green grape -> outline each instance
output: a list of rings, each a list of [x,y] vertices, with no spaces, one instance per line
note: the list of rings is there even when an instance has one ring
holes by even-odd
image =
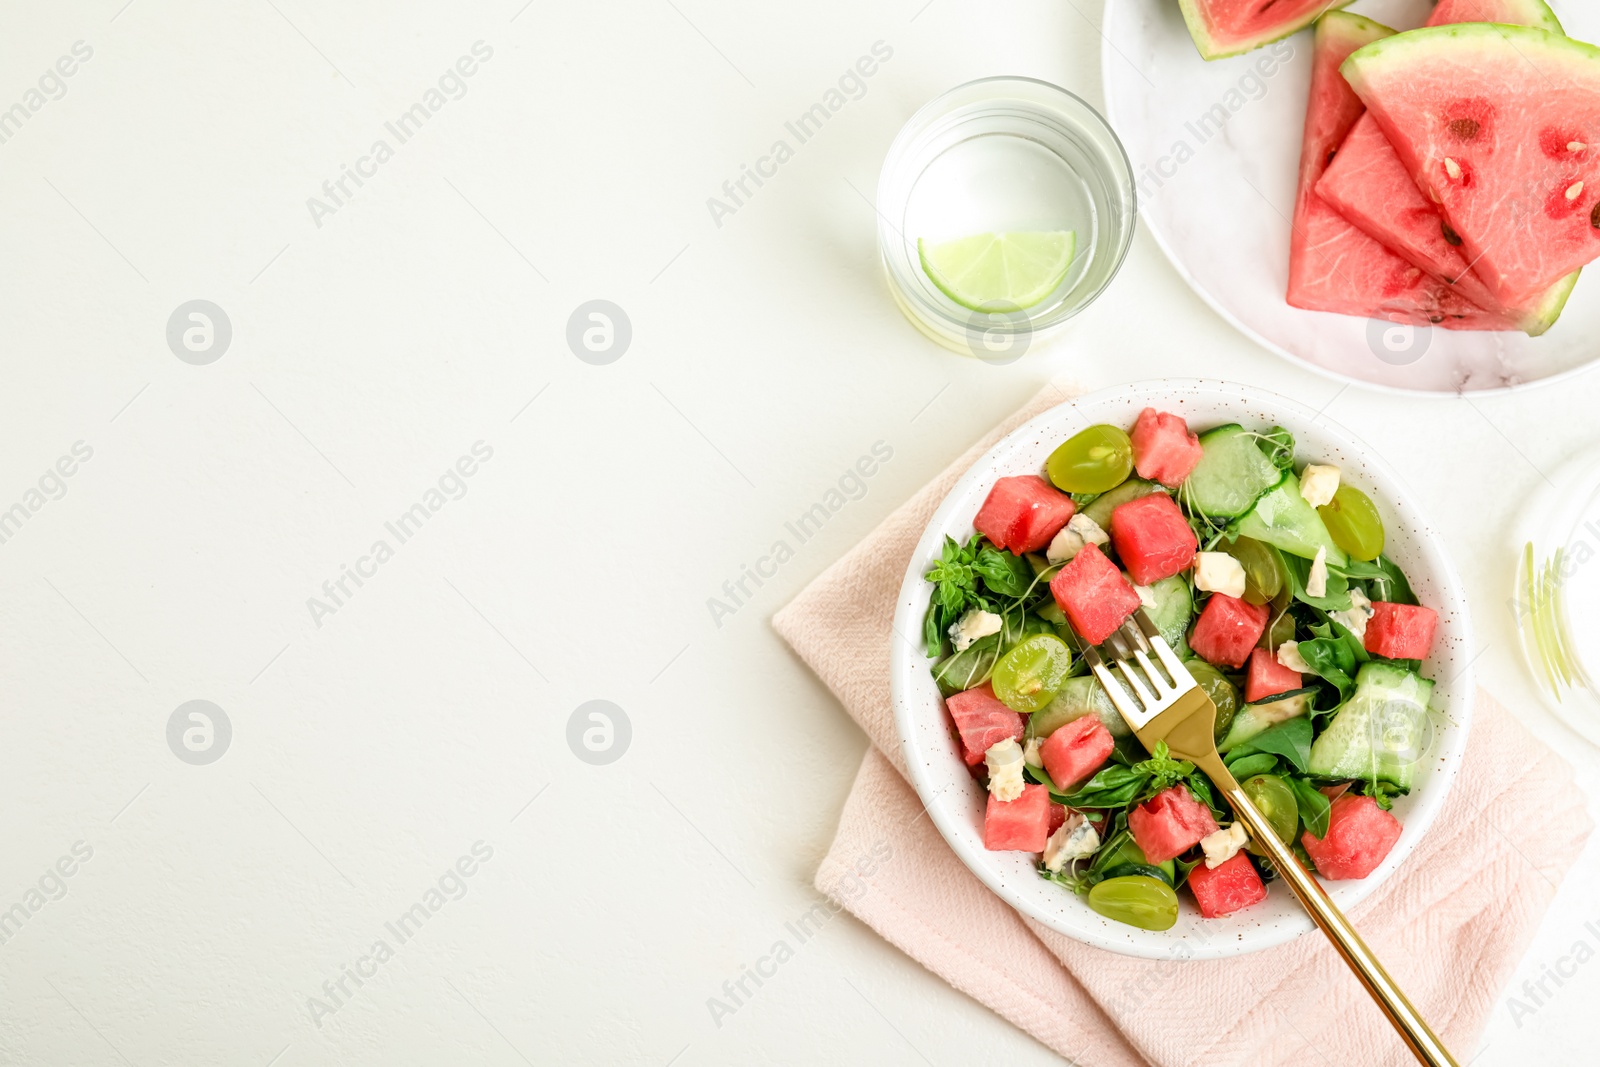
[[[1178,912],[1178,899],[1174,889],[1163,880],[1151,877],[1135,875],[1108,879],[1097,883],[1088,893],[1088,904],[1093,911],[1107,918],[1146,930],[1163,931],[1175,926]]]
[[[1296,622],[1288,609],[1293,598],[1290,589],[1285,585],[1269,604],[1269,622],[1258,641],[1258,646],[1274,652],[1286,641],[1294,639]]]
[[[1293,791],[1283,779],[1275,775],[1264,774],[1251,777],[1241,784],[1241,789],[1266,819],[1278,837],[1286,844],[1293,843],[1299,820],[1299,810]],[[1250,851],[1264,855],[1265,851],[1252,840],[1247,847]]]
[[[1092,426],[1069,439],[1057,448],[1047,460],[1047,472],[1052,483],[1062,491],[1075,493],[1099,493],[1108,491],[1127,480],[1133,468],[1132,446],[1128,435],[1118,427],[1102,424]]]
[[[1218,743],[1226,736],[1240,703],[1239,690],[1214,666],[1203,659],[1195,658],[1187,662],[1186,666],[1200,688],[1212,701],[1216,707],[1215,738]]]
[[[1024,714],[1031,714],[1048,706],[1066,678],[1072,662],[1072,651],[1060,638],[1052,634],[1034,634],[1017,644],[996,663],[990,678],[996,696],[1011,709]]]
[[[1220,546],[1221,550],[1236,559],[1244,569],[1246,576],[1246,590],[1243,599],[1254,605],[1266,604],[1275,598],[1283,587],[1285,579],[1284,567],[1276,550],[1253,538],[1239,537],[1233,543]]]
[[[1381,517],[1375,505],[1367,495],[1350,485],[1341,483],[1330,503],[1316,509],[1336,545],[1354,559],[1364,561],[1373,561],[1382,553],[1385,542],[1385,533]]]

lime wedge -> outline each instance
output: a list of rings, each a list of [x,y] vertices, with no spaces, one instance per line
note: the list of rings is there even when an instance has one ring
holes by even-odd
[[[932,245],[920,238],[917,245],[923,270],[940,290],[963,307],[978,311],[1025,309],[1041,302],[1063,282],[1074,259],[1076,239],[1073,231],[1026,231],[980,234]]]

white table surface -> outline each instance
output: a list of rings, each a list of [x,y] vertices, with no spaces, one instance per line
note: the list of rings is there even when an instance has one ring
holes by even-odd
[[[0,910],[58,886],[0,946],[0,1062],[23,1064],[664,1064],[1056,1062],[1052,1053],[900,955],[848,915],[830,923],[739,1012],[716,1026],[705,1003],[817,899],[810,885],[866,743],[835,702],[769,630],[769,615],[963,449],[1054,375],[1097,386],[1164,374],[1204,373],[1260,383],[1319,407],[1373,444],[1404,474],[1444,531],[1477,610],[1480,679],[1572,759],[1593,798],[1598,754],[1537,708],[1511,629],[1509,521],[1561,457],[1600,438],[1593,411],[1600,378],[1485,400],[1427,401],[1346,388],[1258,351],[1202,305],[1143,234],[1112,290],[1058,341],[1010,367],[984,366],[935,349],[900,319],[878,277],[870,196],[889,140],[917,106],[953,84],[992,73],[1032,74],[1099,101],[1099,2],[812,4],[765,10],[719,0],[318,5],[299,0],[98,0],[8,8],[0,18],[0,109],[17,100],[80,39],[94,54],[0,147],[7,355],[0,404],[0,511],[19,501],[79,440],[94,451],[0,548],[6,741],[0,748]],[[1585,963],[1530,1017],[1496,1007],[1478,1065],[1575,1062],[1590,1049],[1600,964]],[[705,203],[881,39],[894,54],[795,156],[718,227]],[[719,628],[705,605],[878,440],[891,460]],[[367,148],[480,39],[493,55],[319,227],[305,203]],[[493,456],[335,612],[314,621],[306,601],[337,577],[479,440]],[[1580,860],[1513,983],[1536,979],[1581,940],[1595,948],[1600,844]],[[609,366],[581,363],[563,340],[569,314],[591,298],[614,301],[632,320],[632,345]],[[228,351],[204,367],[176,359],[164,336],[173,309],[197,297],[223,307],[234,329]],[[177,759],[165,735],[174,708],[198,698],[224,708],[234,734],[223,758],[201,767]],[[591,767],[567,748],[568,716],[594,698],[625,708],[634,735],[621,760]],[[493,855],[403,944],[385,930],[481,840]],[[382,937],[397,948],[336,1010],[313,1019],[307,1003]],[[58,883],[46,873],[79,842],[93,855]]]

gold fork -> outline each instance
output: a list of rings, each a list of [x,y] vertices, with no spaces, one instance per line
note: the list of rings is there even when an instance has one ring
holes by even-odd
[[[1305,869],[1242,790],[1216,750],[1214,735],[1216,707],[1161,637],[1142,609],[1105,643],[1127,687],[1119,683],[1095,647],[1086,646],[1084,655],[1095,675],[1142,744],[1152,751],[1158,742],[1165,741],[1173,758],[1190,761],[1210,778],[1301,903],[1383,1011],[1417,1059],[1430,1067],[1457,1067],[1453,1058],[1318,882]],[[1160,662],[1164,675],[1149,658],[1152,652]]]

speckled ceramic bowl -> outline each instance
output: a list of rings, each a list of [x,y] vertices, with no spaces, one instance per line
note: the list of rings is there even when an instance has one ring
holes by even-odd
[[[1342,468],[1343,479],[1373,497],[1387,530],[1386,553],[1403,568],[1420,600],[1440,613],[1438,636],[1423,672],[1436,680],[1428,746],[1413,791],[1393,805],[1405,831],[1385,862],[1365,880],[1326,883],[1340,908],[1353,908],[1403,865],[1431,824],[1456,773],[1467,742],[1473,692],[1470,626],[1464,594],[1439,538],[1395,473],[1343,428],[1294,401],[1254,387],[1212,380],[1164,379],[1105,390],[1053,408],[1007,436],[959,481],[934,515],[909,562],[899,598],[895,626],[900,635],[919,635],[932,588],[923,578],[947,534],[962,542],[973,534],[972,520],[998,477],[1041,472],[1047,456],[1066,438],[1097,422],[1130,427],[1145,406],[1180,414],[1195,431],[1235,421],[1250,426],[1283,425],[1295,435],[1297,460],[1331,462]],[[901,639],[893,644],[891,682],[897,727],[912,782],[948,845],[987,886],[1024,915],[1081,942],[1125,954],[1153,958],[1217,959],[1274,947],[1314,928],[1286,888],[1274,884],[1267,900],[1226,919],[1202,920],[1185,892],[1178,923],[1169,931],[1151,932],[1103,919],[1075,894],[1037,876],[1034,855],[986,851],[981,840],[985,793],[967,772],[923,650]]]

